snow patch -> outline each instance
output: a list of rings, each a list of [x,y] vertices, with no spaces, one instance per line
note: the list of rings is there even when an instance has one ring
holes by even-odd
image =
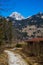
[[[40,17],[43,19],[43,16]]]
[[[25,19],[21,14],[17,12],[13,12],[9,17],[11,17],[15,19],[16,20],[20,20]]]

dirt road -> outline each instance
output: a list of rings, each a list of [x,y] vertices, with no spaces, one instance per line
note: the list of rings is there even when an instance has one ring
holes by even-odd
[[[15,54],[11,51],[5,50],[5,51],[8,55],[8,64],[11,65],[28,65],[26,61],[20,56],[22,55],[16,54]]]

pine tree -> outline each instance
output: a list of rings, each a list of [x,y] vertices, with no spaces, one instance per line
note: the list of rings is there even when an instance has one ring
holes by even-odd
[[[12,21],[8,21],[8,38],[10,44],[12,41]]]
[[[0,45],[3,41],[3,20],[4,19],[0,18]]]
[[[4,47],[3,45],[3,41],[4,35],[3,30],[4,28],[3,27],[4,21],[3,23],[3,19],[4,18],[0,17],[0,54],[2,52]]]

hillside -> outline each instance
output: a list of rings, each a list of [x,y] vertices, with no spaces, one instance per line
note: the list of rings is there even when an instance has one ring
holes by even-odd
[[[4,33],[4,38],[6,38],[6,40],[10,39],[10,36],[13,38],[13,40],[19,39],[19,40],[26,40],[26,39],[37,38],[37,37],[43,37],[43,13],[39,12],[38,14],[36,14],[28,18],[21,19],[24,17],[19,14],[19,13],[15,13],[14,14],[9,16],[9,17],[5,18],[4,17],[0,17],[0,21],[1,21],[1,18],[2,18],[3,21],[6,21],[6,23],[4,24],[5,25],[5,30],[4,31],[5,33]],[[13,18],[12,16],[14,16]],[[18,17],[18,20],[17,20]],[[9,36],[10,33],[10,36]],[[12,36],[11,36],[12,33]],[[17,17],[15,18],[15,17]],[[20,16],[20,17],[19,17]],[[11,31],[11,32],[10,31]]]
[[[27,39],[35,37],[43,37],[43,13],[42,12],[38,12],[40,13],[34,15],[30,17],[25,19],[17,20],[13,17],[7,17],[9,21],[10,20],[11,20],[13,25],[13,30],[15,27],[16,31],[18,31],[18,36],[20,40],[20,38],[23,39]]]

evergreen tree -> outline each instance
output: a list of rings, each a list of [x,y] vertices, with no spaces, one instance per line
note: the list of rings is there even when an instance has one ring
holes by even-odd
[[[10,44],[12,41],[12,21],[8,21],[8,38]]]
[[[4,38],[3,29],[3,20],[0,16],[0,45],[3,41],[3,36]]]

